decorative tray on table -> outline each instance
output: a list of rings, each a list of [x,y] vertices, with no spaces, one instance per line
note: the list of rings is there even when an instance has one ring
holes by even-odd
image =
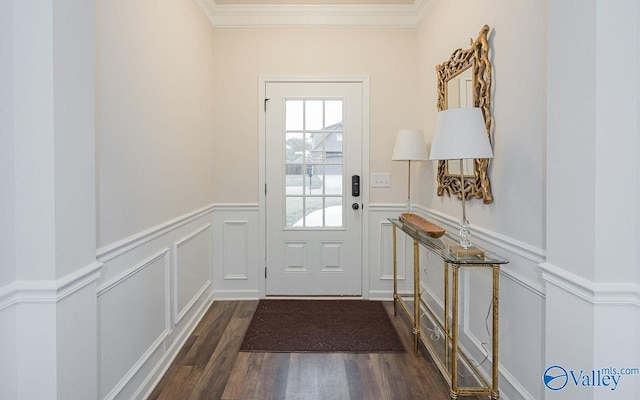
[[[428,236],[434,238],[438,238],[442,236],[446,231],[441,227],[428,221],[425,219],[415,214],[409,213],[402,213],[399,218],[402,223],[408,226],[417,231],[422,231]]]

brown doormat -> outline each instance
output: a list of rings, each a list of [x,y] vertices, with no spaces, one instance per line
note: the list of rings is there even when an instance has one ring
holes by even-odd
[[[375,301],[347,300],[260,300],[255,313],[241,345],[240,351],[269,352],[355,352],[360,353],[405,352],[404,348],[381,302]]]

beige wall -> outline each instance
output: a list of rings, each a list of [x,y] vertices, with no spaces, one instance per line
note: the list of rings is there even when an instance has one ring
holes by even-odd
[[[215,29],[215,51],[218,61],[214,66],[216,96],[214,105],[216,141],[214,165],[216,188],[215,203],[257,203],[259,174],[258,155],[258,79],[259,75],[368,75],[370,79],[370,172],[392,172],[392,189],[375,189],[371,194],[371,202],[403,202],[406,191],[406,165],[390,162],[391,153],[397,129],[414,126],[416,119],[415,97],[417,92],[414,84],[416,74],[415,29],[382,29],[273,28],[269,29]]]
[[[97,99],[96,103],[97,165],[98,247],[104,246],[209,204],[213,201],[212,157],[215,153],[213,130],[213,79],[214,61],[212,31],[200,9],[193,2],[179,0],[155,1],[97,0]]]
[[[475,39],[484,24],[488,24],[492,29],[489,35],[490,51],[494,80],[492,89],[494,156],[489,174],[495,201],[488,206],[475,200],[466,205],[471,223],[540,249],[544,248],[545,189],[546,65],[546,2],[501,0],[489,2],[479,2],[471,0],[462,0],[454,2],[438,2],[424,20],[418,30],[418,74],[420,128],[424,129],[429,143],[433,134],[437,99],[435,66],[447,60],[455,49],[469,47],[469,38]],[[432,188],[435,181],[434,164],[430,162],[421,179],[423,189],[416,192],[417,200],[428,207],[459,218],[461,213],[460,203],[447,197],[438,197]]]

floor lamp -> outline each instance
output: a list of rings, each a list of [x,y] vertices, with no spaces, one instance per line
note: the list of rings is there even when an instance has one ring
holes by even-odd
[[[493,158],[493,154],[481,108],[461,108],[442,111],[438,113],[434,137],[431,148],[430,160],[460,160],[460,188],[462,200],[462,209],[463,213],[460,230],[460,244],[464,252],[470,252],[471,249],[469,223],[466,217],[464,174],[463,159]]]
[[[407,212],[411,213],[411,161],[425,161],[429,159],[428,156],[423,132],[419,130],[414,130],[404,129],[398,131],[392,155],[392,161],[408,161],[408,179]]]

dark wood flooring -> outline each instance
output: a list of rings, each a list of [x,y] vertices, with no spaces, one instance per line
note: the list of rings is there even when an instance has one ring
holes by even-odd
[[[215,301],[177,356],[165,375],[148,399],[191,400],[214,399],[237,400],[271,399],[276,400],[380,400],[387,399],[410,400],[415,399],[444,400],[449,399],[449,390],[432,360],[425,354],[415,357],[412,351],[412,340],[411,329],[403,316],[393,317],[393,303],[387,302],[385,306],[407,350],[405,354],[285,353],[247,353],[238,351],[258,301]]]

